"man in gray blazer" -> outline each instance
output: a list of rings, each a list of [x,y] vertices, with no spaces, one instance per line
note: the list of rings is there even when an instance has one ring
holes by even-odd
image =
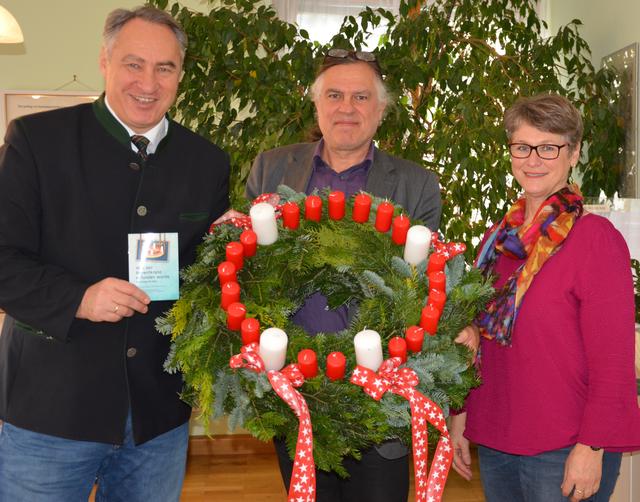
[[[262,193],[274,192],[281,183],[301,192],[310,193],[316,188],[330,187],[335,190],[342,190],[349,196],[361,190],[389,199],[402,206],[412,219],[419,219],[432,230],[438,229],[441,213],[440,190],[437,175],[414,163],[391,155],[375,147],[372,140],[383,117],[388,101],[388,93],[383,83],[380,68],[373,54],[332,49],[325,58],[311,89],[322,139],[318,142],[289,145],[258,154],[254,162],[246,185],[246,196],[254,198]]]
[[[411,218],[420,220],[432,230],[438,229],[441,213],[441,199],[437,176],[414,163],[395,157],[376,148],[372,141],[388,105],[388,93],[383,82],[380,67],[373,53],[332,49],[326,55],[311,89],[322,139],[316,142],[291,145],[261,153],[254,162],[246,187],[246,195],[252,199],[262,193],[274,192],[281,183],[308,195],[315,189],[328,188],[343,191],[348,197],[362,190],[377,196],[388,198],[403,207]],[[408,495],[408,450],[396,440],[363,451],[362,460],[347,459],[344,464],[350,475],[346,480],[322,471],[317,472],[317,502],[406,502]],[[310,334],[340,331],[348,326],[350,315],[346,305],[329,311],[325,296],[317,293],[307,299],[306,303],[292,318]],[[290,481],[292,465],[283,441],[275,440],[281,471],[287,489]]]

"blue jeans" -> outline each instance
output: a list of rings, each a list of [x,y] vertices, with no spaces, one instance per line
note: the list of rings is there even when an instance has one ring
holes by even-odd
[[[130,414],[126,422],[124,445],[118,445],[65,439],[33,432],[4,423],[0,428],[0,501],[23,502],[86,502],[94,483],[98,484],[96,502],[144,502],[155,501],[170,502],[179,500],[185,470],[188,439],[188,422],[137,447],[133,442]]]
[[[570,499],[562,496],[561,487],[564,476],[564,466],[571,449],[570,447],[551,451],[532,456],[512,455],[478,445],[480,475],[487,502],[565,502]],[[603,457],[602,476],[599,491],[584,502],[608,502],[614,489],[619,473],[622,454],[605,452]]]

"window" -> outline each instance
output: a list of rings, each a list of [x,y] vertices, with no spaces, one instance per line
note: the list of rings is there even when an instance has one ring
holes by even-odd
[[[367,7],[374,9],[383,8],[398,14],[400,0],[381,0],[365,2],[361,0],[273,0],[273,4],[280,18],[290,23],[295,24],[308,32],[311,40],[326,44],[338,31],[343,21],[346,16],[356,16]],[[384,26],[380,26],[368,41],[366,49],[373,50],[377,45],[379,37],[385,30]]]

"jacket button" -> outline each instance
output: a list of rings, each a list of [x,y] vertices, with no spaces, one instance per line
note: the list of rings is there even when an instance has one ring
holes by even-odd
[[[139,164],[135,162],[131,162],[130,164],[129,162],[129,168],[135,171],[139,171],[140,170],[140,166]]]
[[[142,205],[138,206],[136,211],[139,216],[143,216],[147,215],[148,210],[147,210],[146,206]]]
[[[128,347],[126,354],[128,358],[134,358],[137,352],[137,349],[133,347],[129,348]]]

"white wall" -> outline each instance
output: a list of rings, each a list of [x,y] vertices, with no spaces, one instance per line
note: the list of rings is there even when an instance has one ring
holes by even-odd
[[[640,0],[548,0],[548,16],[551,32],[555,33],[559,26],[569,23],[572,19],[577,18],[581,20],[583,24],[580,31],[581,35],[586,39],[592,51],[592,60],[595,67],[599,68],[602,57],[618,50],[634,42],[640,41]]]

